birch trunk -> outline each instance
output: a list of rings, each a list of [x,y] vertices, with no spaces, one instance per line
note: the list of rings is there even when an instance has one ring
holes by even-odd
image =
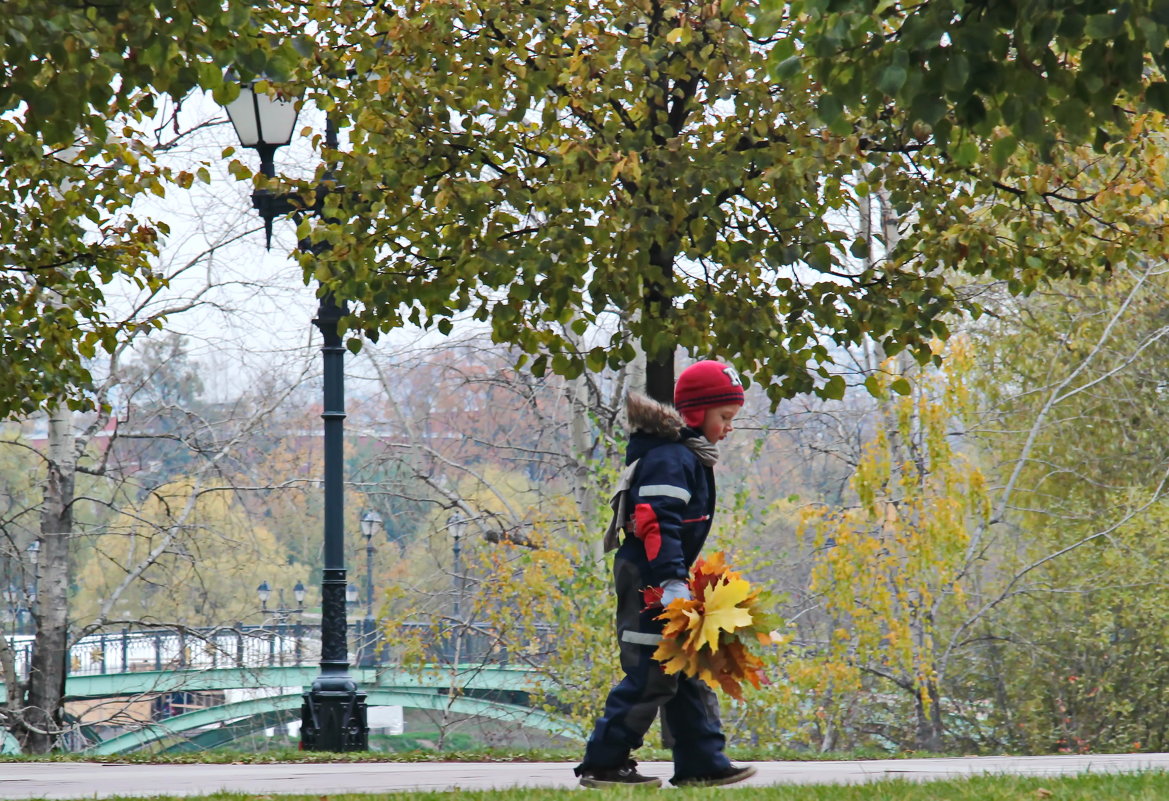
[[[68,590],[70,581],[69,542],[72,530],[72,512],[76,460],[71,414],[62,406],[58,406],[50,413],[47,471],[40,525],[39,554],[33,569],[36,597],[32,612],[36,628],[21,730],[22,749],[28,753],[47,753],[52,749],[61,730],[61,709],[64,692],[68,647]]]

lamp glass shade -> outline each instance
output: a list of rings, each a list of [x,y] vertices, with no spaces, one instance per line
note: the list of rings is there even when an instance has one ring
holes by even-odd
[[[447,524],[451,533],[456,540],[462,537],[467,522],[461,514],[455,514],[448,517]]]
[[[296,99],[280,99],[267,94],[255,92],[251,84],[241,87],[239,96],[224,107],[244,147],[278,147],[286,145],[291,141],[298,114]]]
[[[356,603],[358,599],[358,588],[353,584],[348,584],[346,588],[346,601],[349,603]]]
[[[293,594],[296,601],[299,605],[304,602],[306,595],[306,589],[302,582],[298,581],[293,589]]]
[[[360,523],[362,533],[366,539],[371,539],[382,522],[381,516],[375,511],[369,510],[362,517]]]
[[[266,603],[270,596],[270,588],[267,582],[263,581],[257,588],[257,595],[261,603],[262,604]]]

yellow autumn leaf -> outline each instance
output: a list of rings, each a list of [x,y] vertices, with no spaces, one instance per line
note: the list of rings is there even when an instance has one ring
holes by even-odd
[[[711,587],[706,592],[701,631],[694,646],[699,649],[705,644],[709,645],[712,651],[717,651],[720,630],[731,632],[741,628],[751,627],[753,620],[750,611],[737,605],[746,600],[751,593],[751,585],[743,579],[736,579]]]
[[[669,610],[681,613],[671,617],[663,628],[663,637],[668,638],[675,638],[692,628],[696,626],[701,617],[701,613],[697,609],[698,603],[693,601],[674,601]],[[675,608],[674,603],[679,605]]]

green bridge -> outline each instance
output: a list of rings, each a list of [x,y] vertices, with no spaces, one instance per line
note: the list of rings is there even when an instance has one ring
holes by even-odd
[[[115,754],[146,747],[164,750],[209,749],[257,731],[300,720],[301,694],[318,673],[312,641],[271,632],[260,643],[243,641],[256,633],[216,632],[215,639],[199,640],[200,649],[174,645],[175,634],[137,633],[105,636],[99,648],[90,639],[73,647],[65,691],[67,702],[107,702],[154,699],[173,693],[250,690],[266,693],[261,697],[197,709],[135,726],[87,746],[84,753]],[[572,723],[530,706],[530,697],[547,685],[534,669],[508,665],[504,658],[465,660],[456,665],[442,662],[410,669],[376,663],[372,648],[356,649],[359,664],[349,670],[371,707],[392,706],[481,718],[576,739],[584,738]],[[16,741],[6,732],[0,731],[0,753],[15,753]],[[0,682],[0,702],[7,701],[7,688]],[[224,636],[231,638],[229,647],[221,647]],[[208,648],[206,643],[219,641],[219,648]],[[154,650],[141,657],[146,644]]]

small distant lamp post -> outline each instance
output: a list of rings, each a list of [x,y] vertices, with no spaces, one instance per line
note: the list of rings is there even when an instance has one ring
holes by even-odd
[[[457,644],[457,638],[461,636],[462,628],[461,612],[460,608],[464,585],[463,581],[461,559],[461,541],[466,523],[462,515],[456,514],[448,519],[448,524],[452,537],[452,581],[454,585],[455,592],[453,604],[453,613],[455,632],[451,640],[451,661],[453,662],[458,653]]]
[[[32,581],[28,591],[27,604],[26,604],[30,626],[34,634],[38,621],[37,599],[39,592],[39,553],[42,543],[38,540],[34,540],[26,548],[27,559],[31,569]]]
[[[374,551],[373,539],[376,532],[382,528],[383,519],[375,510],[367,510],[361,520],[361,531],[366,543],[366,573],[365,582],[366,604],[366,612],[362,628],[362,649],[360,664],[367,664],[373,653],[373,634],[374,630],[373,601],[374,596],[372,574],[372,563]]]
[[[382,518],[376,511],[368,510],[361,519],[361,530],[366,542],[366,620],[371,623],[373,619],[373,598],[372,561],[374,552],[373,539],[374,535],[382,526]]]
[[[287,607],[285,601],[284,588],[278,588],[278,605],[276,609],[269,610],[268,601],[271,596],[271,587],[265,579],[257,588],[257,596],[261,605],[261,611],[266,617],[269,611],[274,613],[276,617],[275,631],[269,642],[270,662],[275,662],[278,641],[283,641],[287,636],[287,630],[290,619],[294,641],[294,649],[296,664],[300,664],[301,646],[301,623],[304,610],[304,602],[306,595],[306,589],[302,582],[298,581],[291,591],[296,603],[295,609]],[[283,664],[284,648],[281,643],[280,658]]]
[[[333,751],[368,750],[367,698],[349,672],[346,596],[347,581],[344,559],[344,349],[338,325],[346,310],[329,292],[321,295],[315,323],[323,337],[324,503],[324,560],[321,589],[322,624],[320,672],[303,698],[300,748],[304,750]],[[277,149],[290,143],[297,116],[297,101],[256,92],[252,86],[243,86],[237,99],[225,108],[243,146],[258,150],[262,175],[275,177],[274,156]],[[261,189],[252,193],[253,205],[264,221],[269,247],[274,218],[283,214],[311,211],[298,196]],[[324,147],[334,151],[338,148],[337,123],[327,117]],[[301,242],[302,251],[314,253],[322,252]],[[318,187],[318,197],[324,190],[324,185]]]
[[[266,614],[268,610],[267,607],[267,603],[271,595],[271,588],[265,579],[257,588],[257,596],[261,605],[261,611]]]
[[[454,606],[454,615],[457,621],[461,621],[460,604],[464,586],[461,561],[461,541],[464,530],[465,524],[462,518],[458,517],[452,527],[452,538],[453,566],[454,578],[457,584]]]

